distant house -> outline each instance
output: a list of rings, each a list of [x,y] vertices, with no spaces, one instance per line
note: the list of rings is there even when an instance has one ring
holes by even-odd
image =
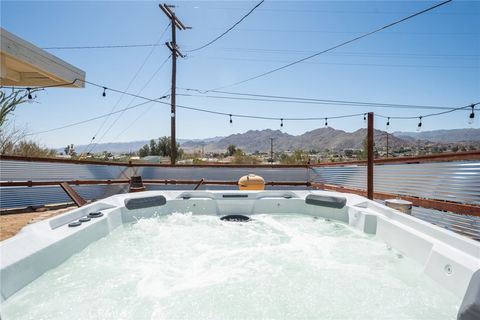
[[[146,156],[139,159],[145,162],[154,163],[170,163],[170,159],[169,157],[155,156]]]

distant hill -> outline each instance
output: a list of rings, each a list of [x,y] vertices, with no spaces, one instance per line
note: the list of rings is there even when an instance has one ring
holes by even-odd
[[[97,144],[94,149],[94,152],[101,152],[106,151],[118,154],[121,153],[133,152],[137,152],[140,148],[146,144],[149,144],[150,140],[143,140],[127,142],[103,143]],[[179,144],[190,143],[197,145],[201,145],[202,142],[208,143],[211,142],[216,142],[224,137],[214,137],[212,138],[208,138],[204,140],[198,139],[193,140],[185,139],[176,139]],[[86,152],[88,146],[89,150],[91,146],[87,145],[75,145],[74,147],[76,152],[81,153]],[[59,152],[64,152],[64,147],[58,147],[60,148],[54,148]]]
[[[224,152],[228,146],[232,144],[247,152],[268,152],[270,149],[270,138],[274,138],[274,147],[275,151],[292,151],[297,149],[310,150],[322,150],[327,149],[339,151],[346,149],[361,149],[363,141],[367,133],[367,129],[360,129],[354,132],[350,133],[341,130],[337,130],[330,127],[326,127],[313,130],[297,136],[284,133],[279,130],[251,130],[241,134],[235,134],[211,143],[204,143],[205,147],[205,151],[211,151]],[[389,135],[389,145],[393,147],[407,146],[412,143],[400,138]],[[380,147],[386,145],[386,133],[378,130],[374,132],[375,144]],[[193,143],[189,142],[182,145],[182,148],[188,150],[201,148],[202,142]]]
[[[467,129],[438,130],[421,132],[394,132],[393,135],[399,138],[405,139],[406,138],[412,138],[418,140],[427,140],[433,142],[451,143],[458,142],[476,141],[480,141],[480,129],[474,129],[471,128]]]
[[[274,151],[291,151],[299,149],[308,150],[322,150],[329,149],[333,151],[340,151],[346,149],[362,149],[362,143],[366,136],[368,130],[364,128],[351,133],[329,127],[322,127],[297,136],[286,133],[279,130],[251,130],[244,133],[236,134],[225,137],[216,137],[204,139],[179,139],[180,146],[187,151],[201,150],[203,144],[205,152],[225,152],[230,143],[245,151],[252,153],[256,151],[267,153],[270,149],[270,138],[274,138]],[[414,146],[418,144],[420,139],[422,144],[435,143],[457,143],[473,141],[480,143],[480,129],[456,129],[452,130],[441,130],[421,132],[395,132],[389,135],[389,145],[394,148]],[[143,145],[148,144],[150,140],[142,140],[138,141],[98,144],[95,148],[96,152],[108,151],[114,153],[137,152]],[[375,130],[374,136],[376,147],[385,147],[387,135],[385,131]],[[86,145],[74,146],[78,154],[85,151]],[[58,152],[63,152],[63,148],[58,148]]]

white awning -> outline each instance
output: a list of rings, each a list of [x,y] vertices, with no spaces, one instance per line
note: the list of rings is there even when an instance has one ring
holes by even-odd
[[[40,86],[79,87],[84,87],[85,72],[75,67],[47,52],[16,36],[0,27],[0,34],[1,38],[0,45],[0,85],[9,86],[35,87]]]

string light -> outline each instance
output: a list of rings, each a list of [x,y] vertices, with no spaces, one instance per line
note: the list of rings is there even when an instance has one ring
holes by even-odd
[[[28,99],[31,100],[32,99],[31,88],[27,88],[28,95]]]
[[[474,123],[475,119],[474,106],[476,105],[472,104],[471,106],[471,110],[472,109],[470,114],[469,117],[468,123],[471,125]]]
[[[102,96],[105,97],[106,97],[106,89],[108,88],[104,87],[103,86],[103,91]]]
[[[422,127],[422,116],[419,117],[419,122],[417,127],[417,131],[420,131]]]
[[[280,127],[283,127],[283,118],[279,119],[281,120]]]
[[[386,124],[387,128],[388,129],[390,125],[390,117],[388,117],[387,122]]]
[[[262,116],[239,114],[230,114],[196,107],[192,107],[181,105],[177,105],[178,108],[220,115],[225,115],[230,117],[230,123],[232,123],[232,116],[243,118],[270,120],[281,120],[281,125],[283,128],[283,120],[300,121],[310,120],[313,121],[323,119],[325,120],[325,126],[328,126],[328,118],[313,117],[303,118],[281,118]],[[399,120],[420,119],[416,130],[420,131],[422,126],[422,118],[438,116],[456,111],[464,110],[468,108],[473,109],[469,116],[469,123],[473,123],[475,119],[475,113],[474,115],[475,106],[480,104],[479,102],[468,105],[454,108],[444,111],[416,117],[410,116],[395,116],[389,117],[377,113],[375,116],[387,119],[387,127],[390,123],[390,119],[401,119]],[[73,84],[78,81],[100,88],[103,88],[102,96],[106,97],[106,91],[107,89],[116,93],[120,93],[145,100],[148,101],[139,105],[142,105],[149,102],[154,102],[162,104],[169,105],[169,103],[158,101],[169,96],[164,96],[160,98],[154,99],[120,90],[106,87],[96,83],[80,79],[76,79],[70,83],[58,84],[49,86],[37,87],[43,89],[64,86],[68,84]],[[112,112],[108,114],[99,116],[73,124],[35,133],[33,134],[38,134],[61,129],[86,122],[92,121],[117,112]],[[366,113],[362,113],[358,114],[354,114],[330,117],[330,119],[334,119],[349,118],[363,115],[366,120]],[[31,95],[31,88],[27,87],[19,88],[15,89],[23,89],[28,91],[29,95],[29,99],[34,99]],[[2,88],[13,88],[14,87],[3,86]],[[175,113],[171,113],[172,118],[176,116]],[[131,108],[125,108],[126,111]]]
[[[364,122],[368,121],[367,120],[367,116],[366,115],[368,114],[364,113],[363,118]]]

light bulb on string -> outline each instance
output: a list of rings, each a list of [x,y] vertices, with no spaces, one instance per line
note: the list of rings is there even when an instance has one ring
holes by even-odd
[[[417,131],[420,131],[422,127],[422,116],[419,117],[419,122],[417,126]]]
[[[469,125],[473,125],[475,121],[475,116],[474,109],[475,105],[473,103],[471,106],[471,114],[470,112],[468,123]]]
[[[325,125],[327,128],[328,124],[328,118],[325,118]]]
[[[387,120],[386,127],[387,131],[388,131],[390,124],[390,117],[388,117]]]
[[[103,86],[103,91],[102,96],[105,97],[106,97],[106,89],[108,88],[104,87]]]
[[[27,88],[28,95],[28,99],[31,100],[32,100],[33,96],[32,98],[31,89],[32,88]]]
[[[280,127],[283,127],[283,118],[279,119],[281,120]]]
[[[365,112],[363,116],[364,125],[368,124],[367,123],[367,115]]]
[[[231,124],[233,124],[232,115],[231,113],[229,116],[230,117],[229,122]]]

